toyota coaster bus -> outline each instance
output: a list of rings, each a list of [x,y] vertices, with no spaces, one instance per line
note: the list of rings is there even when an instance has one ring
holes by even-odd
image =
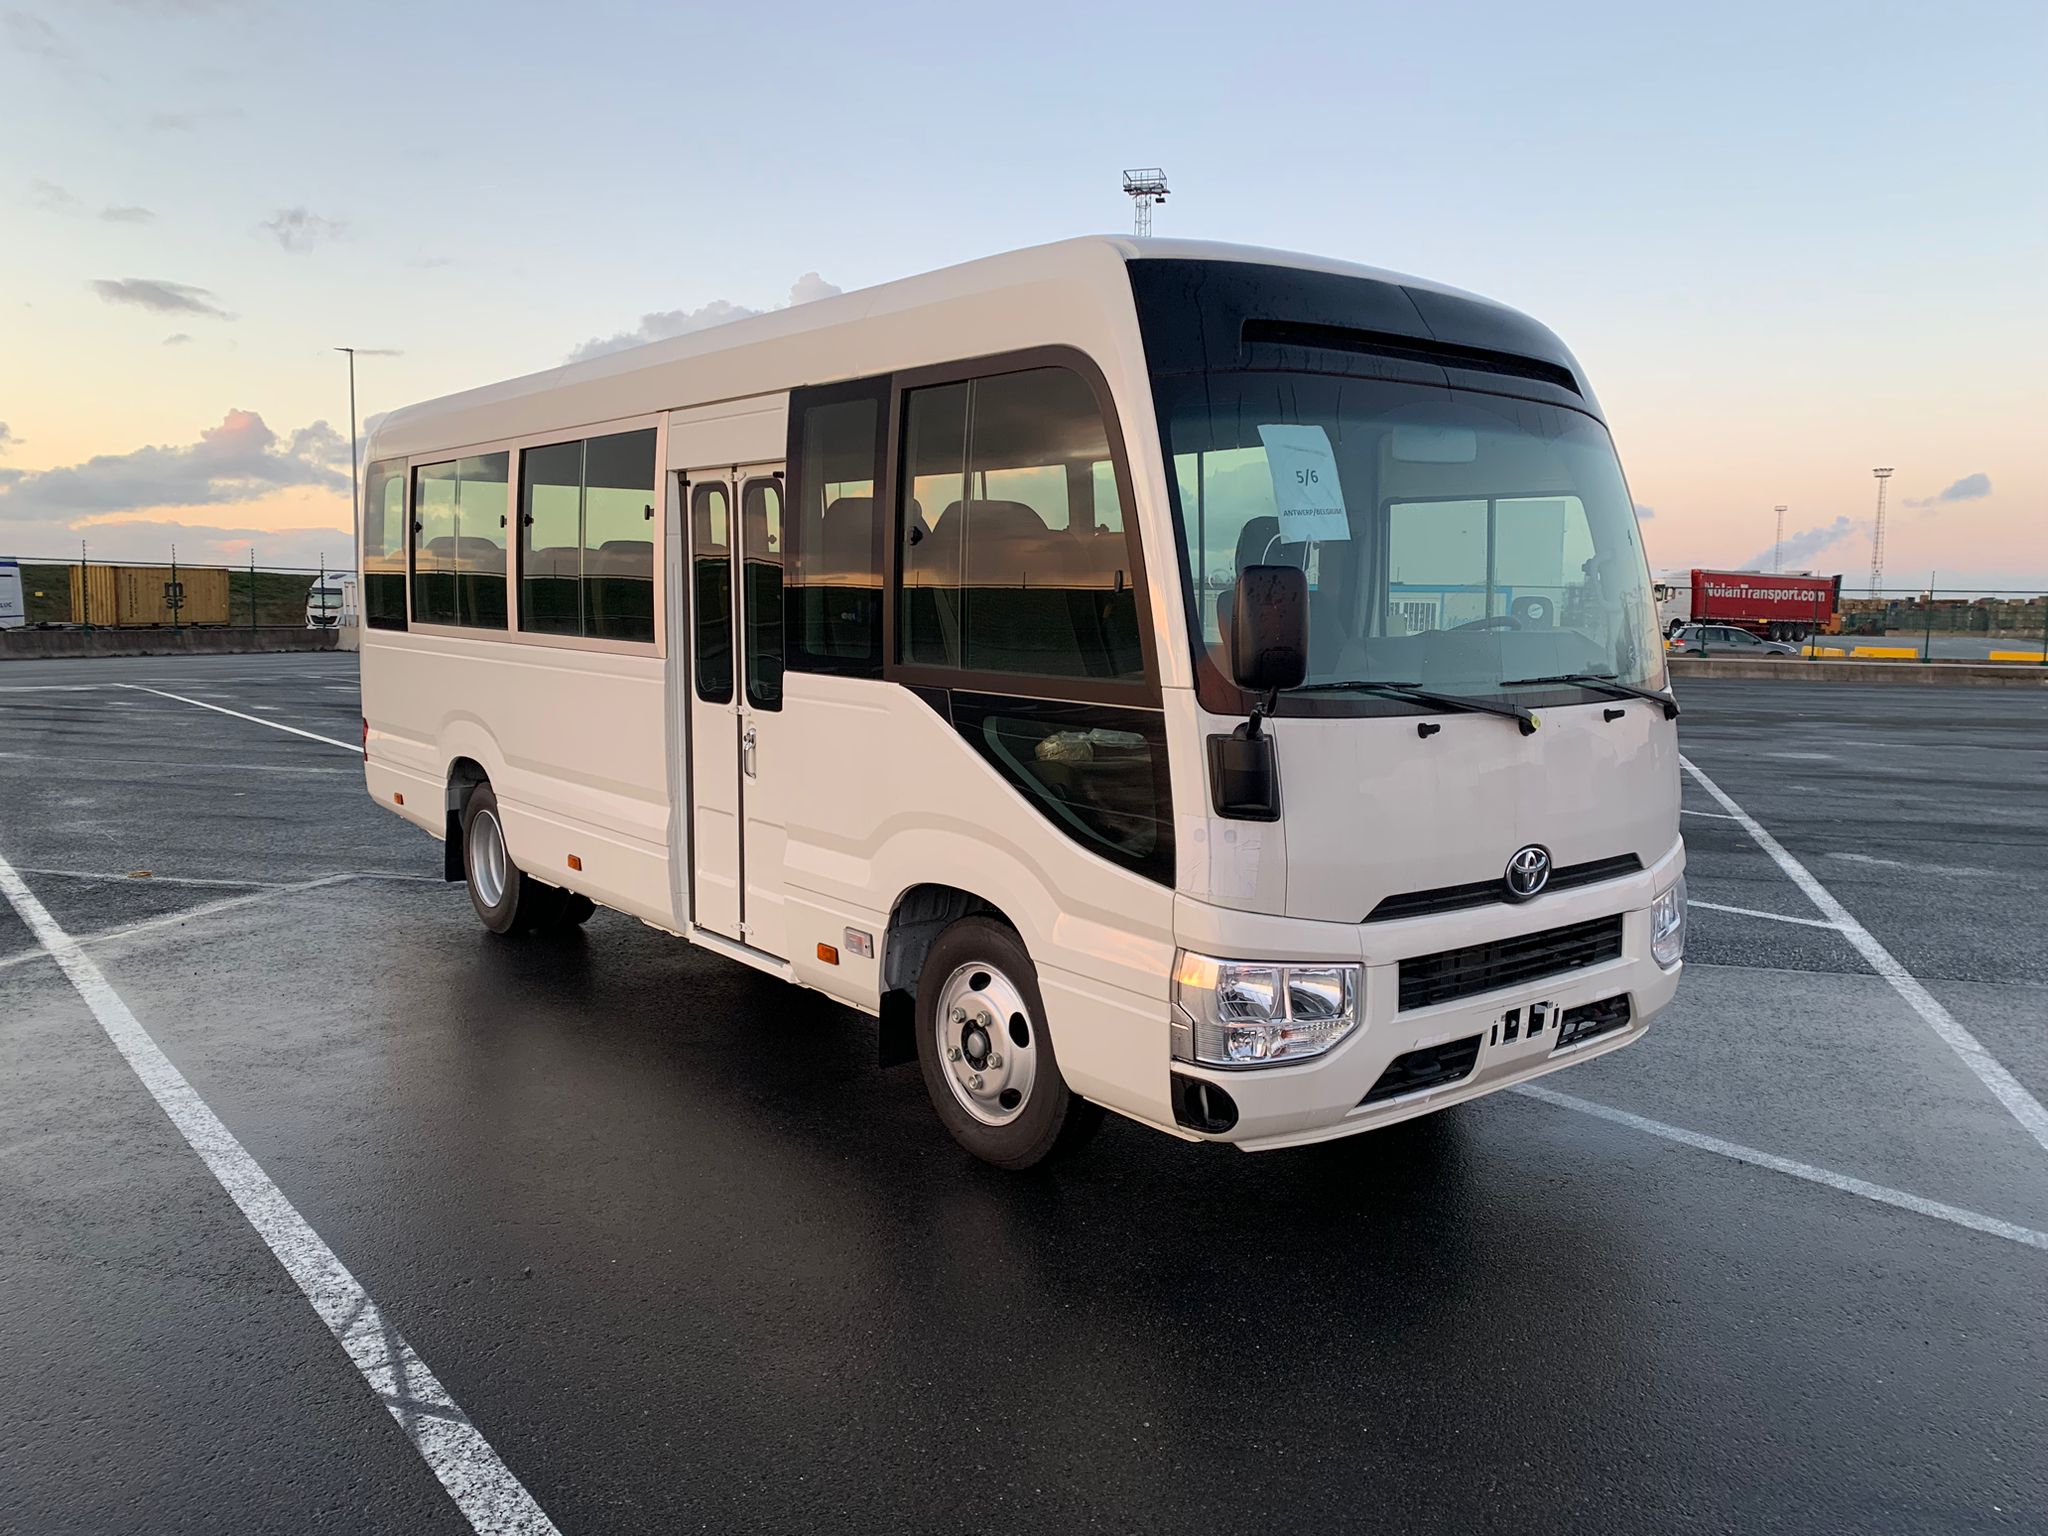
[[[1173,1135],[1268,1150],[1346,1135],[1431,1112],[1636,1041],[1676,989],[1686,928],[1676,732],[1644,552],[1616,454],[1582,369],[1550,330],[1501,305],[1428,282],[1325,259],[1184,241],[1088,238],[1012,253],[615,353],[390,413],[372,435],[360,523],[365,780],[373,798],[445,842],[444,870],[500,935],[579,924],[600,904],[876,1016],[883,1062],[917,1062],[941,1121],[968,1150],[1020,1168],[1076,1145],[1109,1109]]]

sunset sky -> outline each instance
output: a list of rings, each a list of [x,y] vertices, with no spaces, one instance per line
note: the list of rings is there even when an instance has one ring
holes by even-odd
[[[552,364],[607,338],[664,332],[1073,234],[1129,228],[1121,167],[1163,164],[1175,187],[1158,232],[1314,251],[1429,276],[1523,307],[1559,331],[1589,370],[1615,432],[1658,570],[1767,558],[1775,503],[1789,504],[1787,566],[1866,574],[1874,465],[1894,465],[1887,584],[2048,588],[2048,472],[2040,359],[2048,350],[2048,4],[1485,5],[988,6],[273,5],[262,0],[21,0],[0,19],[0,555],[167,558],[305,563],[349,558],[346,373],[334,345],[356,345],[362,415]]]

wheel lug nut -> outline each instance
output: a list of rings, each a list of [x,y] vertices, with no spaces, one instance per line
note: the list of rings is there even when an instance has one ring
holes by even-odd
[[[947,1060],[956,1062],[961,1059],[962,1054],[958,1046],[947,1048]]]
[[[1001,1068],[1003,1064],[1003,1057],[998,1053],[991,1053],[988,1064],[990,1068]]]
[[[979,1015],[978,1022],[984,1030],[989,1030],[993,1028],[994,1022],[992,1015],[985,1011]]]
[[[972,1088],[979,1092],[984,1086],[984,1078],[979,1072],[972,1074],[970,1081]]]
[[[968,1020],[968,1016],[964,1008],[956,1006],[951,1010],[950,1017],[951,1022],[964,1025]]]

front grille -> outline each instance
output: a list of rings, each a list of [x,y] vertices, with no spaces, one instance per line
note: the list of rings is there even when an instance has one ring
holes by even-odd
[[[1480,907],[1507,900],[1504,877],[1397,894],[1384,899],[1363,919],[1367,922],[1378,922]],[[1580,887],[1641,872],[1641,859],[1632,853],[1556,868],[1543,893]]]
[[[1399,1007],[1406,1011],[1580,969],[1619,957],[1622,951],[1623,918],[1613,916],[1405,960],[1400,963]]]
[[[1461,1080],[1473,1071],[1482,1038],[1476,1034],[1467,1038],[1408,1052],[1394,1059],[1361,1102],[1369,1104]]]

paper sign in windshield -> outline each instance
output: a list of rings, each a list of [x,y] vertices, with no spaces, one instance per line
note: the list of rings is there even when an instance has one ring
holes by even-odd
[[[1324,428],[1317,425],[1261,424],[1258,430],[1265,448],[1280,528],[1281,543],[1349,540],[1349,527],[1332,446]]]

